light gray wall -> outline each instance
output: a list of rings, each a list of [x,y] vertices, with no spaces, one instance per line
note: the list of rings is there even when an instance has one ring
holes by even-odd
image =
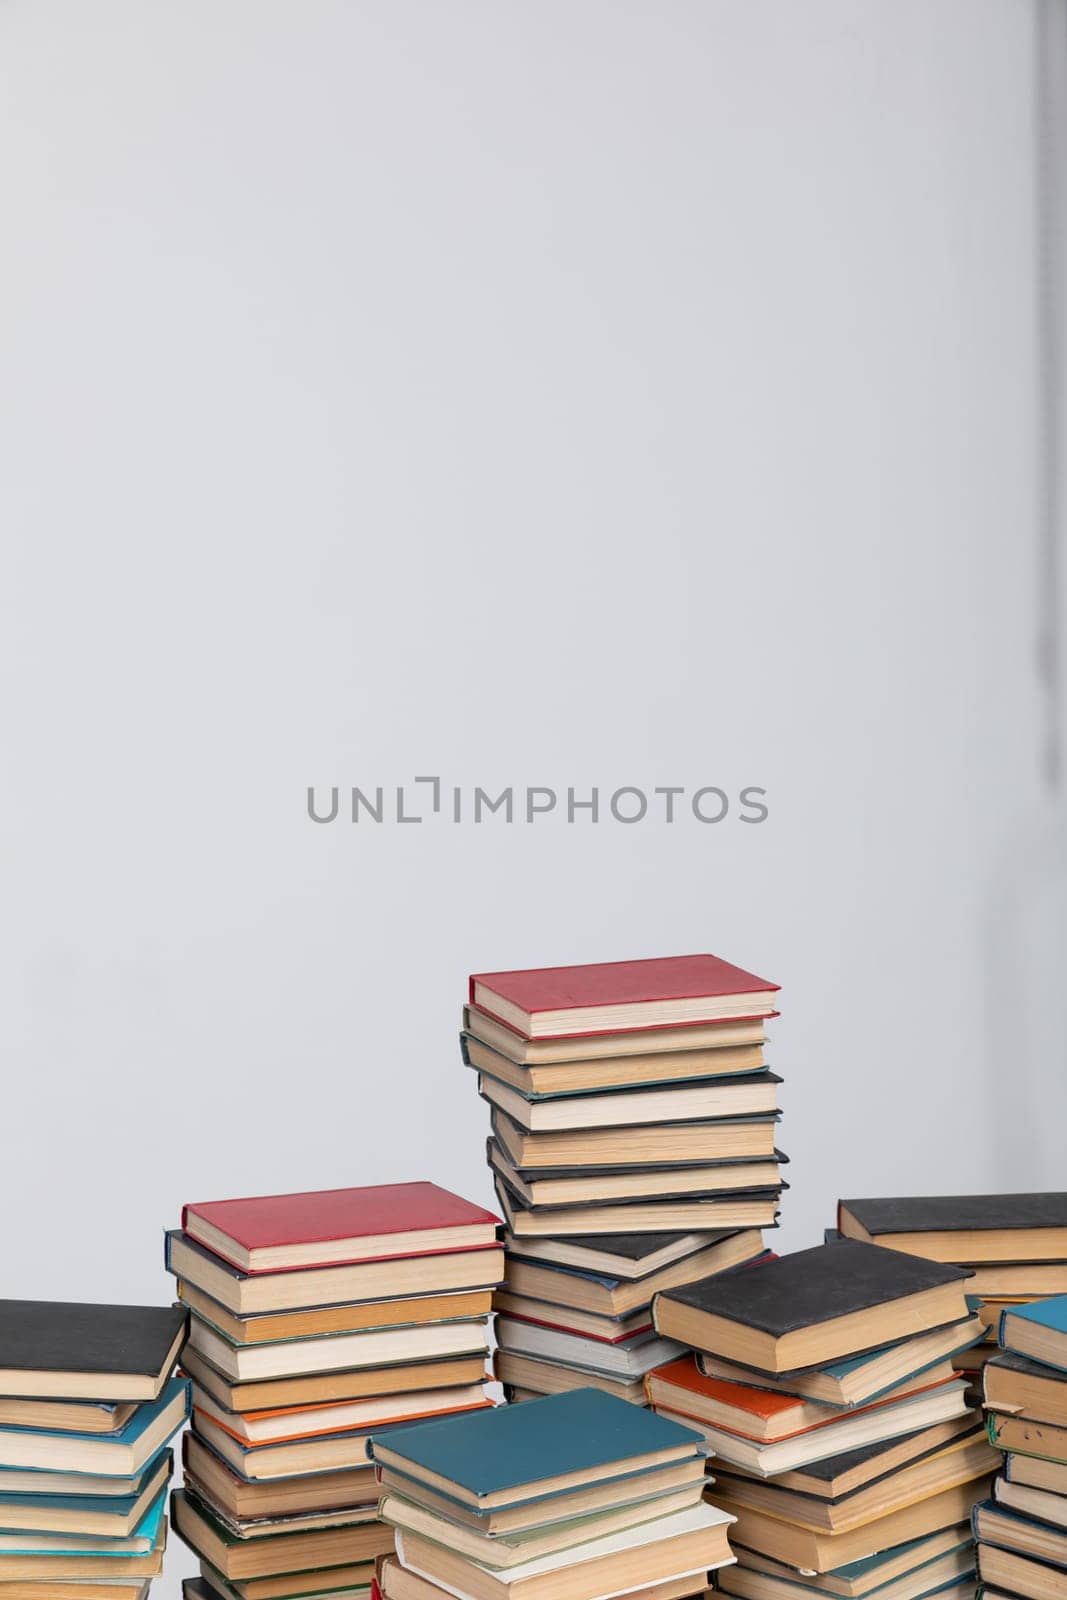
[[[5,758],[0,1033],[5,1068],[2,1261],[6,1293],[161,1298],[160,1233],[186,1198],[428,1175],[483,1196],[484,1111],[456,1057],[458,1012],[470,969],[711,949],[783,983],[773,1062],[784,1075],[782,1144],[794,1158],[782,1242],[813,1241],[841,1193],[1056,1182],[1054,1141],[1032,1158],[989,1091],[999,1070],[1032,1067],[1035,1104],[1059,1068],[1044,1049],[1020,1058],[1019,999],[1038,971],[1024,951],[1058,846],[1038,778],[1033,11],[1007,0],[456,3],[34,3],[0,11],[5,575],[0,623]],[[390,784],[433,773],[459,785],[764,785],[766,824],[312,825],[305,786]]]

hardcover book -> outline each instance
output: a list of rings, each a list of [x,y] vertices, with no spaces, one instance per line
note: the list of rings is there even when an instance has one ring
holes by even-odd
[[[773,1012],[778,986],[712,955],[706,954],[657,959],[477,974],[470,978],[470,1002],[527,1039],[556,1038],[765,1016]]]
[[[998,1336],[1000,1344],[1003,1348],[1061,1370],[1067,1382],[1067,1294],[1026,1305],[1005,1306],[1000,1314]]]
[[[189,1204],[182,1209],[182,1228],[189,1236],[243,1272],[253,1273],[333,1266],[423,1254],[492,1247],[500,1218],[429,1182],[414,1182]]]
[[[1067,1260],[1067,1192],[859,1199],[839,1201],[838,1224],[843,1234],[938,1260],[973,1264],[998,1262],[1057,1261]]]
[[[403,1566],[465,1600],[589,1600],[602,1596],[623,1593],[688,1572],[705,1584],[707,1572],[733,1559],[726,1534],[731,1516],[709,1505],[701,1505],[565,1551],[527,1562],[501,1573],[457,1554],[422,1536],[403,1531],[397,1533],[397,1553]]]
[[[240,1271],[177,1229],[166,1234],[166,1263],[169,1271],[202,1291],[236,1317],[399,1298],[406,1295],[469,1290],[497,1286],[503,1274],[503,1252],[498,1247],[446,1252],[340,1266],[251,1274]]]
[[[694,1430],[629,1405],[595,1389],[580,1389],[561,1395],[414,1427],[385,1439],[373,1439],[374,1460],[420,1478],[431,1478],[465,1502],[488,1507],[521,1498],[531,1484],[541,1484],[544,1492],[619,1474],[625,1461],[631,1470],[693,1456],[702,1445]]]
[[[970,1274],[961,1268],[935,1263],[850,1239],[836,1244],[816,1246],[733,1274],[725,1274],[660,1294],[653,1306],[654,1321],[660,1332],[684,1344],[775,1373],[817,1366],[967,1317],[965,1286]]]
[[[171,1378],[156,1401],[141,1404],[123,1429],[112,1435],[61,1433],[54,1431],[0,1428],[0,1466],[43,1469],[63,1472],[108,1473],[124,1476],[138,1475],[188,1418],[190,1401],[189,1386],[183,1379]]]
[[[138,1306],[19,1300],[0,1300],[0,1394],[7,1396],[59,1397],[66,1400],[151,1401],[159,1395],[176,1361],[185,1334],[186,1314],[183,1307]]]

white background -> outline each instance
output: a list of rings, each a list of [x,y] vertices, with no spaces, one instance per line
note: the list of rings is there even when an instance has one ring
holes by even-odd
[[[1,8],[3,578],[0,611],[4,766],[0,1042],[4,1067],[1,1258],[4,1294],[164,1300],[160,1237],[186,1199],[429,1176],[483,1200],[486,1116],[455,1045],[468,971],[711,949],[784,985],[772,1063],[785,1077],[781,1142],[793,1158],[781,1242],[813,1243],[841,1194],[1063,1186],[1062,1121],[1059,810],[1040,780],[1035,121],[1035,12],[1010,0],[740,0],[310,3],[22,2]],[[305,786],[396,784],[431,772],[461,786],[763,785],[770,798],[766,824],[312,825]]]

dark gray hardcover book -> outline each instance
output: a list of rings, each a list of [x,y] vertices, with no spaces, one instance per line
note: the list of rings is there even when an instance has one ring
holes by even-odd
[[[147,1306],[19,1300],[1,1300],[0,1305],[0,1384],[5,1394],[55,1394],[57,1378],[71,1383],[63,1397],[80,1398],[79,1374],[118,1382],[117,1397],[132,1383],[142,1379],[147,1390],[160,1385],[174,1361],[186,1326],[187,1312],[183,1306]],[[94,1395],[99,1392],[99,1382],[87,1385]]]
[[[839,1201],[839,1208],[848,1212],[874,1238],[889,1234],[931,1232],[982,1231],[1052,1228],[1067,1229],[1067,1192],[1036,1192],[1031,1193],[849,1199]]]
[[[930,1261],[847,1238],[837,1243],[818,1245],[748,1269],[744,1274],[714,1277],[664,1292],[661,1298],[779,1337],[802,1328],[821,1324],[974,1276],[969,1270]]]

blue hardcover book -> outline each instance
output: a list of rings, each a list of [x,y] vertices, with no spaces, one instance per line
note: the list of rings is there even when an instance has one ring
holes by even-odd
[[[173,1472],[173,1453],[165,1448],[155,1456],[137,1478],[113,1480],[123,1486],[129,1481],[133,1486],[128,1494],[35,1493],[31,1491],[9,1492],[4,1489],[4,1476],[19,1477],[13,1472],[0,1475],[0,1533],[29,1528],[43,1532],[71,1532],[123,1538],[130,1536],[161,1489],[165,1488]],[[34,1475],[43,1479],[51,1475],[42,1473]]]
[[[468,1504],[509,1503],[532,1485],[541,1485],[544,1493],[560,1478],[576,1479],[572,1486],[616,1476],[624,1470],[691,1458],[704,1448],[702,1434],[599,1390],[588,1387],[515,1405],[477,1411],[414,1426],[392,1437],[372,1436],[371,1453],[376,1461],[419,1478],[429,1477]]]
[[[72,1558],[112,1558],[146,1554],[153,1550],[160,1537],[167,1496],[165,1488],[158,1495],[129,1537],[86,1537],[81,1535],[51,1534],[32,1531],[0,1534],[0,1555],[17,1555],[29,1558],[63,1555]]]
[[[1052,1565],[1056,1569],[1067,1569],[1067,1530],[1012,1510],[991,1500],[977,1502],[972,1511],[972,1530],[976,1542],[1014,1551]],[[1067,1589],[1067,1577],[1063,1585]]]
[[[129,1477],[139,1474],[189,1417],[191,1387],[186,1379],[170,1378],[157,1400],[140,1405],[122,1429],[110,1435],[76,1433],[69,1431],[0,1427],[0,1467],[41,1468],[55,1472],[78,1472]]]
[[[1005,1307],[1001,1312],[998,1331],[998,1341],[1002,1348],[1063,1371],[1067,1372],[1067,1294],[1022,1305]]]
[[[939,1535],[926,1535],[830,1570],[826,1575],[852,1583],[893,1565],[899,1570],[916,1571],[936,1560],[970,1546],[972,1542],[969,1538],[961,1539],[947,1549],[938,1549],[930,1555],[930,1546],[938,1541]],[[914,1566],[908,1565],[900,1569],[899,1563],[912,1555],[916,1558]]]

